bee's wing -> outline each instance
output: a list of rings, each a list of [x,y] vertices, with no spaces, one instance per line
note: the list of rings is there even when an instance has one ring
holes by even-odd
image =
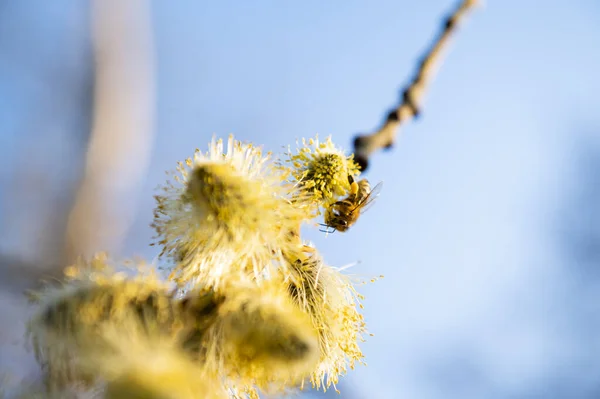
[[[373,204],[379,195],[383,186],[383,182],[379,182],[378,184],[374,186],[366,197],[358,204],[357,208],[360,207],[360,212],[361,214],[367,211]]]

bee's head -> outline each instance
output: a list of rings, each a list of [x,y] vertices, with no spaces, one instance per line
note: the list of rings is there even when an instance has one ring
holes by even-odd
[[[334,228],[339,231],[343,232],[349,229],[348,221],[340,217],[335,217],[331,222],[330,226]]]

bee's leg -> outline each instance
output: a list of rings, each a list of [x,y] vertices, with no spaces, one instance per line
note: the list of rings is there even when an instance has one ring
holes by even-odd
[[[352,176],[353,175],[348,175],[348,181],[350,185],[350,195],[356,195],[358,192],[359,187]]]
[[[319,224],[322,226],[327,228],[325,229],[319,229],[320,232],[324,232],[330,234],[331,234],[336,231],[336,229],[329,225],[325,224]]]

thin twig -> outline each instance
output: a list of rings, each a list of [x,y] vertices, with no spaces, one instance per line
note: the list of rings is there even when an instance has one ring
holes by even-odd
[[[468,12],[479,4],[479,0],[464,0],[452,14],[444,21],[443,28],[440,34],[424,57],[411,84],[403,91],[401,105],[389,112],[385,122],[376,132],[355,137],[354,144],[355,159],[359,164],[363,172],[367,169],[369,158],[373,153],[381,149],[388,149],[392,147],[401,124],[419,116],[425,91],[432,80],[442,56],[444,49],[448,46],[451,37]]]

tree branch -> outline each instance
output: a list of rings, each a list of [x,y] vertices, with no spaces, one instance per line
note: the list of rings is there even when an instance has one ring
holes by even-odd
[[[356,136],[354,140],[354,149],[355,159],[359,164],[363,172],[367,169],[370,155],[381,149],[388,149],[392,147],[401,124],[419,116],[424,95],[426,89],[433,79],[444,50],[448,45],[453,34],[468,12],[479,4],[479,0],[463,0],[456,10],[445,19],[442,30],[430,49],[426,54],[420,64],[415,77],[409,86],[403,91],[402,100],[399,106],[390,111],[383,125],[374,133]]]

